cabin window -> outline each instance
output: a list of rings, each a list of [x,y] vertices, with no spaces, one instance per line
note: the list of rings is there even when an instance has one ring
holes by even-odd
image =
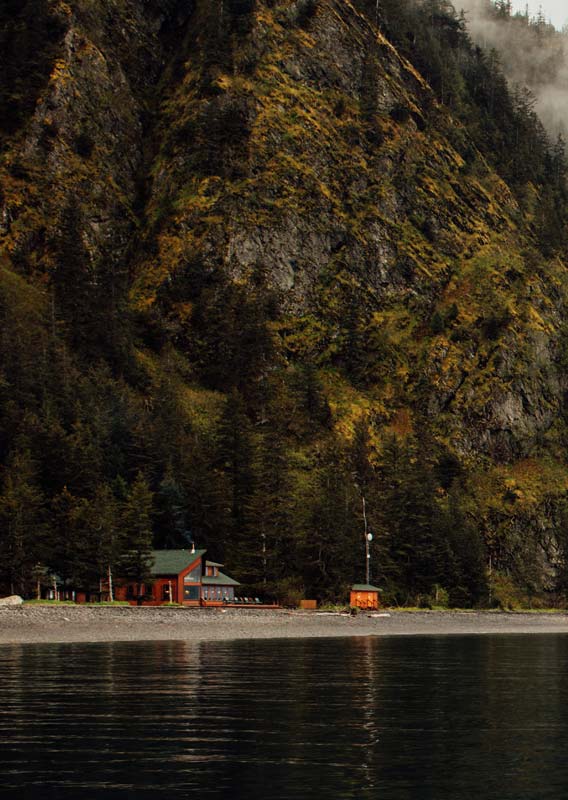
[[[188,583],[196,582],[200,582],[201,578],[201,564],[199,563],[196,567],[189,572],[184,578],[184,582]]]
[[[199,601],[199,593],[200,587],[196,585],[184,585],[184,600],[189,601]]]
[[[208,590],[205,586],[203,589],[203,599],[207,600],[208,598]]]

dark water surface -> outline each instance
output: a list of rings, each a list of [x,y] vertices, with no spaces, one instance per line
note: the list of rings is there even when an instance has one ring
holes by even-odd
[[[129,798],[226,797],[232,800],[279,798],[289,800],[445,800],[524,800],[568,798],[568,635],[372,638],[199,643],[171,642],[0,646],[0,795],[12,798]]]

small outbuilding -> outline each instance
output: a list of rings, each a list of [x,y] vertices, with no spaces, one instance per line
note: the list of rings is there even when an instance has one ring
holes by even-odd
[[[381,590],[377,587],[370,584],[356,584],[352,586],[350,596],[350,607],[368,610],[377,610],[380,606],[380,599],[379,594]]]

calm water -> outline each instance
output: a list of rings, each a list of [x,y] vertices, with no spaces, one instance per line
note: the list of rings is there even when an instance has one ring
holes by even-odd
[[[3,798],[125,798],[226,797],[232,800],[279,798],[290,800],[408,800],[527,800],[568,798],[568,636],[536,636],[302,640],[190,644],[179,642],[79,645],[29,645],[0,647],[0,793]]]

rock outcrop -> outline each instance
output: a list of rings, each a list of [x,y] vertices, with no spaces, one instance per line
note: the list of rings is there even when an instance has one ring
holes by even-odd
[[[567,281],[563,261],[538,253],[513,192],[490,167],[415,67],[399,54],[360,5],[344,0],[297,1],[225,0],[192,0],[66,2],[49,0],[39,5],[57,29],[44,81],[28,117],[2,136],[0,240],[5,267],[38,286],[55,285],[72,320],[75,304],[64,297],[65,286],[85,297],[85,308],[108,320],[107,329],[136,320],[136,385],[161,380],[154,351],[189,353],[190,368],[182,376],[197,394],[224,388],[200,380],[191,362],[196,333],[196,285],[220,273],[236,286],[252,286],[261,273],[263,284],[278,300],[278,322],[273,325],[282,369],[309,362],[318,368],[337,430],[348,440],[359,417],[368,418],[378,461],[384,438],[393,431],[403,436],[425,427],[439,446],[449,449],[468,474],[488,544],[498,539],[514,561],[517,548],[543,564],[537,583],[553,584],[560,508],[568,483],[563,454],[566,381],[562,365]]]

